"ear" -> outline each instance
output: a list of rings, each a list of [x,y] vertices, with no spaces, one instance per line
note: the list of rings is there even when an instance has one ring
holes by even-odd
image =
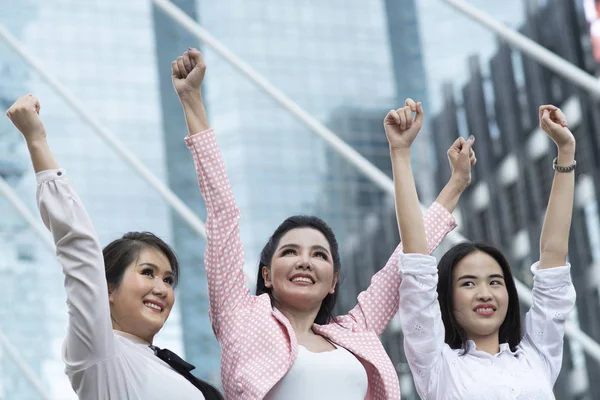
[[[265,287],[270,288],[268,289],[272,288],[272,281],[271,277],[270,270],[267,266],[262,266],[261,268],[261,272],[263,279],[265,283]]]
[[[112,304],[113,304],[114,300],[113,298],[113,294],[115,290],[115,288],[114,284],[109,283],[108,286],[109,303]]]
[[[334,294],[335,292],[335,288],[338,282],[339,277],[339,273],[335,272],[333,277],[332,284],[332,285],[329,291],[329,294]]]

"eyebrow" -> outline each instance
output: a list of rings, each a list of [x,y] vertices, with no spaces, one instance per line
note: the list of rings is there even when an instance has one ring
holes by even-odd
[[[140,263],[142,264],[138,264],[138,266],[146,266],[151,268],[154,270],[160,270],[160,268],[154,264],[150,263]],[[172,270],[168,270],[164,272],[167,275],[174,276],[174,274]]]
[[[315,245],[311,247],[311,249],[316,250],[320,250],[328,254],[330,253],[329,250],[324,247],[320,245]],[[284,250],[282,249],[288,248],[299,249],[300,247],[299,245],[295,244],[285,244],[278,249],[280,250]]]
[[[470,279],[475,280],[480,279],[476,276],[472,275],[464,275],[460,277],[456,280],[458,281],[466,279]],[[492,274],[487,277],[489,278],[497,278],[505,280],[504,279],[504,277],[500,274]]]

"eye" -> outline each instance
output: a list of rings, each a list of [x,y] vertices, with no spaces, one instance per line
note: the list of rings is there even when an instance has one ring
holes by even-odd
[[[290,248],[287,249],[283,250],[281,254],[283,255],[281,256],[291,255],[289,254],[295,255],[297,250]]]
[[[459,286],[464,287],[471,287],[475,286],[474,282],[470,281],[465,281]]]
[[[491,282],[490,280],[490,285],[495,286],[502,286],[503,284],[503,282],[499,280],[492,280]]]
[[[164,282],[171,286],[173,286],[174,282],[174,278],[171,276],[170,276],[166,278],[165,277]]]
[[[319,257],[325,260],[328,260],[328,256],[325,252],[319,251],[314,253],[315,257]]]
[[[150,268],[144,268],[141,273],[142,275],[146,275],[152,277],[153,277],[154,273],[154,271]]]

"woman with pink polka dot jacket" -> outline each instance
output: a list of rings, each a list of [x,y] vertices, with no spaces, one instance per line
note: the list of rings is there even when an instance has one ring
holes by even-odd
[[[200,89],[206,67],[198,50],[191,49],[173,65],[175,87],[183,107],[189,132],[186,142],[193,155],[200,188],[206,204],[208,214],[206,222],[207,242],[205,261],[209,290],[211,323],[222,348],[221,372],[225,398],[234,400],[358,399],[400,399],[400,391],[396,370],[378,338],[397,311],[400,279],[397,269],[399,248],[394,252],[386,266],[373,277],[370,287],[358,296],[358,305],[346,315],[334,317],[333,311],[338,290],[338,276],[340,265],[338,246],[333,231],[317,217],[299,216],[290,217],[279,226],[262,251],[258,276],[257,295],[250,294],[243,271],[244,255],[239,228],[240,213],[236,205],[213,130],[209,128]],[[428,228],[428,251],[432,251],[456,225],[450,211],[454,208],[462,191],[468,171],[456,169],[449,183],[425,216]]]
[[[554,163],[555,174],[540,240],[540,260],[531,267],[533,274],[532,306],[526,315],[522,335],[518,296],[508,262],[499,250],[487,245],[472,243],[458,243],[442,257],[437,266],[435,258],[428,255],[426,235],[410,166],[410,147],[419,129],[398,129],[399,119],[411,120],[411,115],[387,114],[386,133],[393,151],[392,160],[397,200],[397,214],[406,254],[401,253],[398,264],[401,275],[399,315],[404,336],[405,353],[419,394],[423,400],[554,400],[552,389],[561,368],[565,323],[575,304],[575,292],[571,281],[567,253],[574,193],[575,139],[567,127],[565,116],[556,106],[540,106],[540,127],[557,144],[558,156]],[[461,148],[459,162],[469,164],[468,155],[474,140],[472,136]]]

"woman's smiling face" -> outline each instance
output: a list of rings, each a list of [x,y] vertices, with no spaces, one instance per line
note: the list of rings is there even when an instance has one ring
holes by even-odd
[[[275,300],[281,307],[304,311],[319,309],[323,300],[329,294],[334,293],[338,278],[337,274],[334,270],[330,246],[326,238],[319,230],[307,227],[290,229],[281,238],[272,258],[270,267],[262,266],[262,274],[267,288],[271,288]]]

